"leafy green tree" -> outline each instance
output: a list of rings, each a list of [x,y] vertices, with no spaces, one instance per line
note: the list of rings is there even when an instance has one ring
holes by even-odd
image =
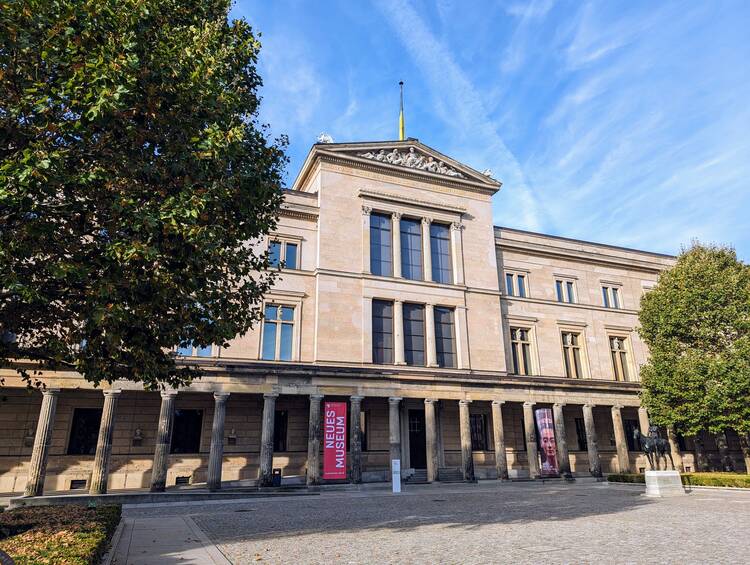
[[[282,195],[280,187],[285,161],[286,138],[270,140],[266,129],[257,123],[261,79],[255,70],[260,44],[246,21],[228,21],[229,0],[0,0],[0,336],[0,365],[15,367],[30,383],[39,369],[75,370],[94,383],[128,378],[150,388],[187,383],[200,372],[175,364],[174,346],[226,345],[228,340],[247,331],[260,317],[259,300],[273,281],[266,254],[254,244],[275,227]]]
[[[650,350],[650,360],[642,369],[642,399],[654,424],[669,426],[686,435],[697,435],[702,429],[716,434],[731,428],[739,433],[746,447],[750,427],[750,267],[739,261],[734,250],[724,247],[697,244],[680,254],[674,267],[662,273],[656,287],[643,297],[640,313],[640,333]]]

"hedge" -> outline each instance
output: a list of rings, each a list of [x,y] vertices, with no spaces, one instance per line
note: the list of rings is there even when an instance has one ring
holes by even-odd
[[[685,473],[681,474],[681,478],[683,485],[690,486],[708,486],[725,487],[750,488],[750,475],[746,474],[732,473],[707,472],[705,473]],[[611,482],[634,483],[645,483],[645,475],[641,474],[611,474],[606,478]]]
[[[0,548],[12,557],[17,565],[40,564],[92,565],[99,563],[108,546],[121,517],[121,506],[110,505],[90,508],[71,505],[21,508],[0,513]]]

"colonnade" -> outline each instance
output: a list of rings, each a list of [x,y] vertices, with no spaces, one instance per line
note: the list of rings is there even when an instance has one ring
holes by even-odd
[[[59,389],[48,389],[43,392],[43,399],[35,437],[25,496],[37,496],[42,494]],[[120,390],[105,390],[104,404],[90,486],[90,494],[106,494],[114,424]],[[150,487],[152,492],[165,491],[169,454],[173,431],[176,390],[161,391],[161,402]],[[225,415],[230,392],[215,392],[207,481],[208,488],[213,491],[221,489]],[[274,416],[278,393],[264,393],[263,400],[259,477],[259,486],[271,486],[273,479]],[[308,460],[306,481],[309,486],[320,484],[320,448],[322,439],[321,406],[323,395],[312,393],[309,397]],[[350,396],[349,438],[350,482],[362,483],[362,456],[360,414],[363,395]],[[439,454],[438,429],[435,407],[440,399],[427,397],[424,401],[427,481],[438,481]],[[464,481],[475,481],[470,422],[470,399],[458,399],[462,474]],[[503,399],[491,400],[491,410],[497,478],[505,481],[509,477],[502,412]],[[524,435],[530,478],[540,478],[534,409],[535,402],[523,402]],[[589,471],[593,477],[602,477],[602,471],[592,404],[584,404],[582,408],[587,444]],[[571,477],[571,469],[563,413],[564,403],[554,403],[552,409],[560,475]],[[402,459],[401,397],[388,397],[390,460]],[[628,472],[631,468],[620,406],[611,406],[611,414],[620,472]],[[648,419],[645,409],[640,408],[638,412],[641,429],[648,430]]]

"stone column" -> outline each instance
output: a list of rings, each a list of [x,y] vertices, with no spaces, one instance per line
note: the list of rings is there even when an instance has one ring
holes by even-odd
[[[168,459],[171,445],[174,417],[174,404],[177,394],[177,390],[171,389],[161,391],[161,404],[154,456],[150,488],[151,492],[164,492],[166,485]]]
[[[699,434],[694,437],[695,455],[696,471],[701,472],[708,471],[709,467],[705,452],[705,447],[703,439]]]
[[[558,461],[560,475],[566,478],[572,478],[569,455],[563,409],[565,405],[561,403],[555,403],[553,406],[553,417],[556,437],[556,441]]]
[[[621,412],[622,407],[618,405],[611,406],[611,413],[615,438],[619,471],[621,473],[630,473],[630,467],[628,447],[623,424]]]
[[[493,431],[495,452],[495,464],[498,480],[508,480],[507,456],[504,435],[504,428],[502,416],[502,406],[505,402],[501,400],[492,400],[492,411]]]
[[[25,492],[25,496],[41,496],[44,491],[44,484],[46,476],[46,469],[56,410],[57,399],[61,389],[47,389],[42,392],[43,396],[33,447]]]
[[[471,400],[461,399],[459,403],[460,429],[460,434],[462,458],[462,468],[464,481],[471,482],[475,481],[472,447],[471,440],[470,417],[470,412],[469,407]]]
[[[401,442],[400,419],[400,403],[403,398],[397,397],[391,397],[388,399],[389,405],[389,443],[390,451],[389,470],[391,466],[390,461],[397,459],[401,461]]]
[[[739,440],[742,453],[745,464],[746,473],[750,474],[750,434],[745,434],[739,433]]]
[[[533,409],[535,403],[528,401],[523,403],[523,407],[525,435],[530,478],[537,479],[541,477],[538,458],[538,450],[535,423]]]
[[[435,405],[439,400],[429,398],[424,400],[425,410],[426,451],[427,479],[430,483],[438,480],[438,471],[439,467],[438,454],[437,427],[436,422]]]
[[[728,443],[725,432],[721,432],[715,435],[715,440],[719,453],[722,469],[724,472],[734,472],[734,464],[729,453]]]
[[[462,235],[463,225],[459,222],[453,222],[451,232],[451,247],[453,263],[454,284],[464,284],[464,268],[463,264]]]
[[[649,434],[649,430],[650,424],[647,411],[645,407],[638,407],[638,416],[640,431],[641,434],[648,436]]]
[[[432,304],[427,304],[425,310],[426,315],[425,319],[426,339],[425,343],[427,367],[438,367],[437,359],[435,331],[434,308]]]
[[[89,490],[90,495],[106,494],[107,490],[109,463],[111,453],[113,432],[116,413],[117,403],[121,390],[115,389],[103,390],[104,402],[94,462]]]
[[[424,281],[433,281],[432,273],[431,252],[431,243],[430,232],[431,218],[422,218],[422,244],[423,266],[424,271],[423,274]]]
[[[400,225],[400,221],[402,214],[398,212],[394,212],[392,215],[392,240],[393,272],[393,277],[400,278],[402,277],[401,266],[401,250]]]
[[[208,476],[207,485],[210,491],[215,491],[221,489],[224,439],[224,433],[226,406],[230,393],[226,392],[216,392],[213,394],[214,400],[214,412],[212,426],[212,432],[208,468]]]
[[[586,403],[583,407],[583,412],[587,443],[587,447],[589,462],[589,467],[591,475],[598,478],[602,477],[601,464],[598,451],[597,436],[594,423],[593,410],[594,405]]]
[[[404,326],[403,317],[403,302],[400,300],[394,300],[394,315],[393,319],[394,329],[394,361],[396,365],[405,365],[404,336],[403,330]]]
[[[667,435],[674,464],[676,470],[680,472],[684,472],[684,468],[681,451],[680,452],[679,444],[676,433],[675,433],[673,428],[671,426],[667,428]]]
[[[262,396],[264,396],[264,404],[262,416],[261,450],[260,453],[260,470],[259,485],[262,487],[272,486],[273,482],[272,472],[273,468],[274,427],[275,419],[275,407],[278,393],[267,393]]]
[[[370,241],[370,225],[372,208],[368,206],[362,206],[362,226],[363,230],[362,234],[363,248],[362,246],[363,256],[362,272],[366,274],[371,274]]]
[[[360,421],[362,396],[350,396],[350,427],[349,431],[350,447],[351,471],[351,483],[358,484],[362,482],[362,457],[361,434],[361,425]]]
[[[308,444],[307,467],[307,477],[306,481],[308,486],[320,485],[320,455],[321,433],[321,402],[324,396],[320,394],[311,394],[309,398],[310,405],[309,410]]]

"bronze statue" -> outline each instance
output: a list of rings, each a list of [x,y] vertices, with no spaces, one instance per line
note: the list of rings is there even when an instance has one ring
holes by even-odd
[[[673,471],[675,467],[671,452],[671,447],[668,441],[660,436],[659,430],[657,426],[653,425],[649,427],[649,435],[645,436],[637,429],[633,429],[633,436],[635,440],[639,441],[642,450],[646,455],[652,470],[660,470],[660,457],[668,456]],[[665,471],[667,466],[665,458]]]

